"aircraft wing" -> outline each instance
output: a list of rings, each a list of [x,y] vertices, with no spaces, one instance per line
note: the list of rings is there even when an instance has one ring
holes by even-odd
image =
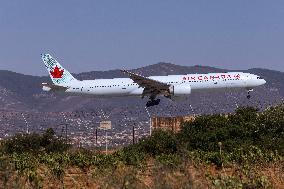
[[[154,97],[158,94],[163,94],[168,92],[169,90],[170,85],[167,84],[153,79],[149,78],[133,73],[126,70],[120,70],[124,73],[128,74],[128,75],[133,81],[139,85],[139,87],[145,88],[142,95],[144,96],[146,95],[150,96],[154,96]]]

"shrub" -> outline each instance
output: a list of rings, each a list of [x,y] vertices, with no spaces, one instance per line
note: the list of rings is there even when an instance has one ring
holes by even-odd
[[[154,156],[162,154],[169,154],[176,153],[178,149],[178,142],[174,133],[166,131],[158,130],[156,131],[154,131],[151,136],[143,140],[137,144],[132,147],[136,148],[140,151],[145,153],[146,154]]]
[[[170,168],[174,168],[178,167],[179,164],[181,164],[181,157],[177,154],[163,154],[156,157],[156,158],[158,162],[162,164],[162,165]]]
[[[46,152],[62,152],[67,150],[70,146],[71,145],[66,144],[63,139],[59,138],[56,137],[53,130],[51,129],[47,129],[46,133],[40,134],[33,133],[31,134],[17,134],[14,136],[4,141],[2,145],[2,148],[4,152],[9,154],[16,153],[22,153],[26,152],[37,153],[45,151]]]
[[[145,162],[146,158],[146,154],[138,148],[136,146],[138,145],[134,145],[132,146],[126,147],[121,150],[123,151],[117,152],[117,154],[120,158],[123,163],[127,165],[132,165],[136,166],[143,165]]]
[[[260,113],[255,108],[247,107],[237,109],[235,113],[228,116],[220,115],[199,116],[194,122],[186,122],[183,126],[181,131],[178,135],[178,139],[180,144],[189,150],[219,151],[218,142],[222,142],[222,150],[228,152],[232,152],[236,149],[241,148],[247,148],[250,146],[255,146],[263,150],[270,150],[274,151],[277,150],[280,154],[284,154],[284,106],[279,106]]]

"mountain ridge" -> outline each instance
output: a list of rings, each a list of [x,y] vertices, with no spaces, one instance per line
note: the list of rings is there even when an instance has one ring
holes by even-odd
[[[35,111],[75,111],[79,109],[84,109],[84,106],[88,106],[102,104],[101,102],[108,102],[110,106],[124,106],[126,105],[115,102],[116,99],[107,100],[100,98],[90,98],[66,96],[66,95],[43,92],[41,86],[41,82],[52,82],[48,76],[35,76],[18,73],[12,71],[0,70],[0,97],[2,101],[2,109],[16,110]],[[230,70],[206,66],[197,65],[191,66],[183,66],[161,62],[156,64],[146,66],[134,69],[129,71],[141,74],[145,76],[158,75],[172,75],[196,73],[224,72],[235,71],[239,70]],[[284,80],[284,72],[260,68],[252,68],[247,70],[240,70],[238,71],[248,72],[260,75],[267,80],[267,84],[264,87],[260,88],[266,92],[271,91],[275,93],[275,95],[268,95],[264,98],[270,99],[277,98],[283,98],[284,94],[284,85],[282,81]],[[124,78],[128,76],[124,74],[119,70],[114,68],[114,70],[104,71],[93,71],[74,74],[74,77],[80,80],[105,79],[120,77]],[[136,104],[140,100],[141,105],[145,103],[138,98],[130,98],[129,104],[133,103]],[[199,102],[202,95],[198,96],[191,96],[188,98]],[[7,104],[13,104],[8,107],[4,106]],[[213,97],[208,97],[213,101],[217,99],[211,99]],[[5,93],[9,94],[8,96],[3,94]],[[119,100],[124,103],[124,100]]]
[[[284,74],[284,72],[277,70],[270,69],[264,68],[258,68],[258,67],[246,69],[225,69],[211,66],[195,65],[188,66],[175,64],[171,63],[163,62],[158,62],[160,63],[152,64],[148,65],[137,68],[129,69],[131,71],[140,70],[158,67],[166,67],[164,66],[173,67],[183,68],[192,69],[196,68],[198,69],[205,68],[209,70],[218,70],[222,71],[222,70],[227,72],[240,71],[258,70],[269,71],[277,72],[283,74]],[[47,78],[50,76],[46,75],[42,76],[38,76],[30,74],[26,74],[13,71],[9,70],[0,70],[0,75],[5,74],[14,74],[39,78]],[[86,72],[86,71],[78,73],[72,73],[72,75],[77,76],[93,73],[105,73],[105,74],[113,72],[120,72],[120,69],[109,69],[111,70],[95,71],[97,70],[89,71]],[[94,79],[98,79],[100,78],[96,78]]]

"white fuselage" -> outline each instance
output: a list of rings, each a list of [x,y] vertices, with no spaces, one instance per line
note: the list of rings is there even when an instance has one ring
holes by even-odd
[[[149,76],[150,79],[165,83],[174,87],[180,91],[175,91],[174,96],[186,95],[197,92],[202,91],[227,90],[225,89],[244,89],[249,90],[257,86],[262,85],[266,83],[266,81],[260,77],[256,75],[247,73],[239,72],[229,72],[227,73],[220,73],[198,74],[177,75],[161,76]],[[80,95],[103,96],[141,96],[144,89],[142,88],[131,79],[129,78],[117,78],[113,79],[100,79],[92,80],[74,81],[68,84],[67,88],[66,93],[70,93],[74,95]]]

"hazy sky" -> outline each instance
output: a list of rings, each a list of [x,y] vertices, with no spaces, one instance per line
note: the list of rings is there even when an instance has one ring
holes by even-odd
[[[182,65],[208,65],[222,68],[241,69],[260,67],[284,71],[284,0],[278,0],[153,0],[63,0],[0,0],[0,69],[10,70],[26,74],[41,75],[46,75],[46,71],[40,59],[40,54],[46,52],[50,53],[60,61],[69,71],[78,73],[83,71],[104,70],[119,68],[135,68],[159,62],[169,62]]]

